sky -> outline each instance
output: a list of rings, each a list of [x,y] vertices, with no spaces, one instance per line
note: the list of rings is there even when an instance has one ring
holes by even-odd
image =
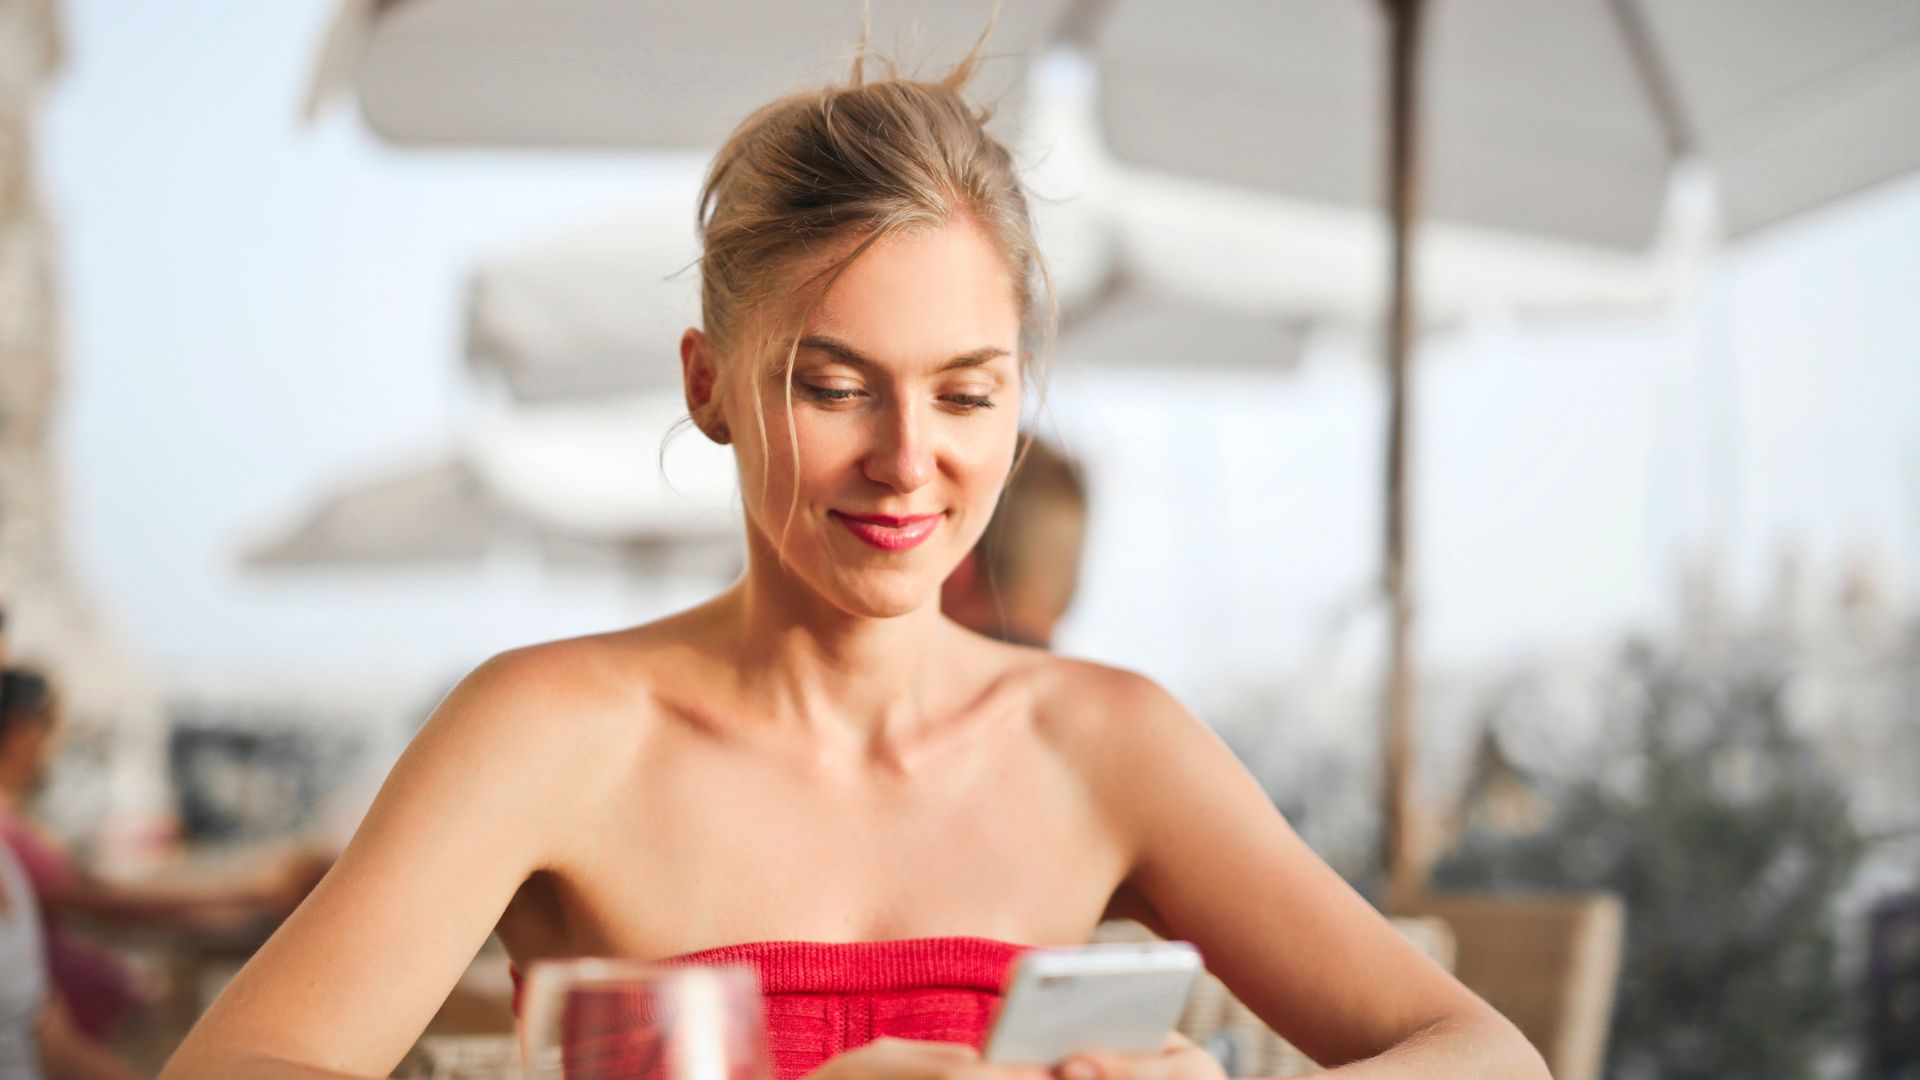
[[[39,167],[59,239],[68,352],[60,441],[76,563],[100,605],[172,683],[437,690],[494,650],[642,619],[698,598],[703,584],[625,582],[502,558],[475,569],[263,577],[240,570],[236,554],[353,478],[447,454],[485,408],[459,357],[463,275],[480,259],[690,183],[699,159],[402,150],[380,144],[345,107],[303,126],[298,109],[331,2],[66,0],[68,62],[45,111]],[[1783,550],[1799,549],[1816,578],[1869,551],[1911,605],[1920,592],[1920,177],[1906,178],[1768,231],[1724,255],[1693,297],[1659,311],[1523,325],[1488,319],[1428,343],[1420,361],[1416,522],[1425,652],[1435,666],[1491,666],[1669,620],[1678,559],[1717,551],[1736,599],[1758,605]],[[1051,396],[1062,437],[1089,465],[1096,503],[1085,589],[1061,641],[1066,650],[1147,671],[1193,699],[1243,684],[1371,670],[1379,620],[1363,615],[1378,560],[1383,393],[1361,343],[1327,331],[1288,374],[1059,371]]]

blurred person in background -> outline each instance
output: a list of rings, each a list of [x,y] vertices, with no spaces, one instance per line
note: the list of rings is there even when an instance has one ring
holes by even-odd
[[[941,586],[980,541],[1019,451],[1022,398],[1052,331],[1054,304],[1013,159],[962,92],[985,42],[940,79],[868,78],[862,49],[850,83],[791,94],[752,113],[717,154],[700,199],[702,323],[680,337],[683,384],[692,424],[734,453],[748,558],[744,576],[715,598],[653,623],[513,650],[485,662],[446,697],[402,756],[334,870],[223,991],[162,1072],[170,1080],[388,1076],[496,931],[515,966],[582,955],[758,965],[776,1078],[1032,1080],[1045,1070],[985,1064],[977,1052],[1011,965],[1031,945],[1087,942],[1103,916],[1131,917],[1197,945],[1229,987],[1293,1044],[1354,1080],[1436,1077],[1543,1080],[1542,1060],[1514,1026],[1419,951],[1304,845],[1230,751],[1166,691],[1144,676],[974,634],[940,612]],[[1113,1080],[1224,1080],[1219,1063],[1187,1042],[1147,1055],[1078,1055],[1061,1072]]]
[[[1040,438],[1032,436],[1008,478],[1000,501],[979,541],[942,585],[941,608],[949,618],[976,632],[1011,643],[1050,649],[1056,628],[1068,610],[1076,592],[1087,525],[1087,496],[1081,467]]]
[[[51,980],[80,1030],[92,1039],[110,1040],[128,1016],[146,1003],[147,995],[132,970],[112,953],[75,937],[62,926],[64,917],[79,916],[123,925],[222,933],[286,915],[324,871],[307,856],[289,856],[237,880],[182,884],[111,881],[95,876],[31,816],[28,803],[44,782],[54,758],[62,723],[58,697],[49,679],[34,669],[8,666],[0,676],[0,840],[24,869],[43,916]]]
[[[0,845],[0,1080],[139,1080],[140,1075],[102,1050],[79,1031],[49,983],[42,926],[29,880],[6,845]]]

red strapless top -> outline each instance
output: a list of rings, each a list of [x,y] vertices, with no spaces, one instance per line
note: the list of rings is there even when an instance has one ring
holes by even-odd
[[[746,963],[758,968],[761,978],[768,1042],[775,1080],[798,1080],[836,1055],[882,1037],[958,1043],[981,1047],[1013,961],[1029,947],[980,938],[943,937],[855,943],[761,942],[715,948],[658,961],[670,965]],[[520,1009],[521,977],[514,971],[514,1010]]]

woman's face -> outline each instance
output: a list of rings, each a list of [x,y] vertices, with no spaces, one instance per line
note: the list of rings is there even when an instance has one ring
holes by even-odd
[[[57,703],[39,713],[10,717],[5,729],[4,744],[0,749],[10,768],[17,768],[24,778],[29,791],[38,791],[44,786],[58,749],[61,724]]]
[[[771,550],[784,553],[787,571],[844,611],[881,618],[913,611],[936,597],[940,584],[972,547],[988,522],[1014,456],[1020,410],[1019,319],[1012,278],[999,251],[978,227],[965,219],[934,230],[893,234],[860,256],[820,299],[803,331],[792,374],[790,437],[785,360],[791,336],[782,336],[764,357],[732,357],[722,378],[725,419],[735,444],[749,526]],[[752,408],[756,396],[765,419],[765,442]]]

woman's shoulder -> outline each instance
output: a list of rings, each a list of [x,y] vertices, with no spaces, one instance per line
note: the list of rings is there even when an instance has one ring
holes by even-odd
[[[580,710],[593,708],[617,691],[609,635],[594,635],[519,646],[497,653],[478,664],[448,695],[441,707],[452,705],[474,713],[526,715],[531,708]]]
[[[1132,669],[1089,660],[1053,654],[1040,654],[1035,670],[1043,701],[1062,715],[1084,717],[1093,710],[1142,719],[1146,722],[1185,710],[1173,695],[1151,677]]]
[[[690,665],[698,665],[701,651],[694,645],[696,612],[684,612],[635,626],[524,645],[497,653],[478,666],[462,683],[489,697],[533,698],[590,712],[611,706],[625,714],[683,676]]]
[[[602,761],[646,738],[656,716],[653,671],[660,661],[627,630],[522,645],[493,655],[470,671],[440,702],[420,738],[456,744],[466,751],[523,755],[529,764],[590,750]]]
[[[1167,744],[1207,733],[1205,728],[1175,696],[1148,675],[1129,669],[1087,660],[1049,655],[1035,665],[1035,717],[1043,732],[1064,747],[1108,761],[1124,761]]]
[[[1169,804],[1202,791],[1236,783],[1240,766],[1218,737],[1168,690],[1151,677],[1129,669],[1081,660],[1053,658],[1045,666],[1044,691],[1037,696],[1035,715],[1039,733],[1067,769],[1083,783],[1104,819],[1140,844]]]

